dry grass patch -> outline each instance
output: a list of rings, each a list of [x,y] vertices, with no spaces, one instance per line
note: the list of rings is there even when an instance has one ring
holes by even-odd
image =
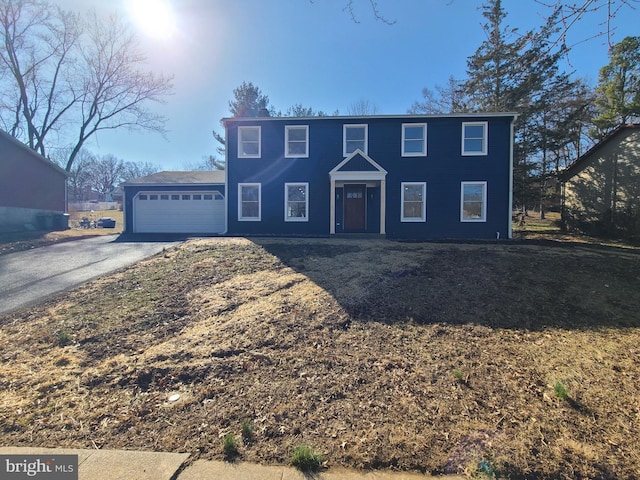
[[[186,451],[205,458],[223,458],[222,439],[233,434],[243,460],[285,464],[299,445],[312,445],[333,465],[522,478],[635,478],[640,476],[640,378],[637,367],[640,357],[640,256],[637,251],[586,245],[400,243],[366,240],[209,239],[192,241],[111,276],[94,281],[48,303],[0,318],[0,428],[3,444]],[[558,398],[553,387],[560,381],[566,388],[567,399]],[[241,439],[247,421],[253,428],[250,442]],[[57,340],[63,330],[70,340],[66,346]]]

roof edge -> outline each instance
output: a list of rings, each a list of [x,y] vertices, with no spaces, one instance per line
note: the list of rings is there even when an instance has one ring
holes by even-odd
[[[606,135],[598,142],[589,149],[568,166],[559,175],[562,181],[565,181],[572,177],[571,171],[578,167],[602,147],[608,143],[622,131],[627,130],[640,129],[640,124],[634,124],[622,124],[618,126]]]
[[[125,187],[164,187],[187,186],[196,186],[219,185],[224,185],[224,182],[206,182],[202,183],[198,182],[172,183],[135,183],[123,182],[118,186]]]
[[[145,179],[164,174],[179,174],[200,173],[205,172],[200,170],[185,171],[179,170],[175,170],[171,171],[162,171],[149,175],[121,183],[120,185],[124,187],[135,186],[167,187],[181,185],[220,185],[225,183],[224,180],[220,181],[202,181],[195,179],[189,179],[188,181],[180,182],[171,182],[166,180],[157,182],[149,181],[135,181],[138,180]],[[208,172],[224,172],[224,170],[213,170]]]
[[[0,136],[1,136],[18,147],[24,150],[29,154],[35,158],[48,165],[66,177],[70,177],[70,173],[52,161],[48,159],[19,140],[3,130],[0,129]]]
[[[360,121],[368,119],[417,119],[440,118],[476,118],[499,117],[507,117],[516,118],[520,115],[515,112],[491,112],[485,113],[471,112],[469,113],[431,114],[409,114],[403,115],[399,114],[391,115],[367,115],[355,116],[351,115],[343,116],[324,116],[302,117],[228,117],[222,118],[221,122],[224,124],[231,122],[270,121],[297,121],[340,120],[358,120]]]

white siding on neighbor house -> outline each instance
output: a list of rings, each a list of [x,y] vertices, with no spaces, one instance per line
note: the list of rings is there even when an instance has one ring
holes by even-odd
[[[133,203],[134,217],[134,232],[139,233],[223,233],[225,229],[225,200],[219,191],[159,191],[139,192],[134,199]]]

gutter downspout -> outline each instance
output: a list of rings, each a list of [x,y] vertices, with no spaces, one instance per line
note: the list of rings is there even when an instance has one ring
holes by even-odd
[[[512,223],[513,201],[513,191],[514,159],[514,124],[517,118],[517,115],[514,115],[510,124],[510,141],[509,164],[509,185],[508,218],[508,224],[507,239],[513,239],[512,230]]]
[[[227,235],[228,231],[229,203],[229,179],[228,177],[229,173],[229,169],[228,140],[228,128],[226,123],[224,123],[225,133],[225,226],[222,235]]]

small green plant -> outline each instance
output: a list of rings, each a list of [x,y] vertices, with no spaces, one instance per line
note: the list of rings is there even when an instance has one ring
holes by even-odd
[[[239,456],[238,444],[233,434],[229,433],[224,436],[223,441],[223,452],[225,460],[229,461],[233,461],[235,458]]]
[[[453,375],[456,380],[460,382],[462,382],[464,379],[463,373],[459,370],[457,369],[453,371]]]
[[[295,467],[304,472],[314,472],[319,470],[325,460],[323,455],[315,452],[310,446],[300,445],[295,449],[291,458],[291,464]]]
[[[561,381],[557,381],[554,386],[554,390],[557,397],[562,400],[567,400],[569,396],[567,390],[565,386]]]
[[[57,338],[57,342],[58,346],[63,347],[67,345],[72,341],[71,337],[68,332],[64,331],[66,330],[62,330],[58,333]]]
[[[243,420],[241,427],[241,433],[244,444],[251,444],[254,440],[254,429],[253,425],[250,420]]]

